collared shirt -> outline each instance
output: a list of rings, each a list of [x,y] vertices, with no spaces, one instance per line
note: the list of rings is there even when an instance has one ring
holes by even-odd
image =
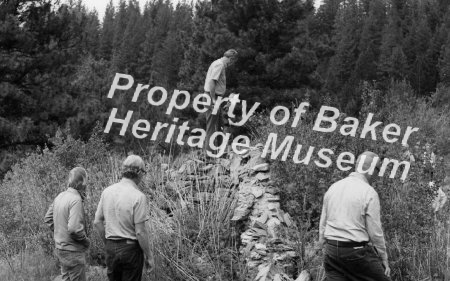
[[[209,84],[211,80],[215,80],[216,85],[215,88],[215,94],[218,95],[224,95],[224,94],[226,90],[226,63],[224,62],[224,58],[220,58],[215,61],[211,64],[209,68],[205,79],[204,90],[206,92],[211,92],[210,86]]]
[[[78,191],[72,188],[69,188],[65,191],[60,193],[54,200],[50,206],[45,216],[44,221],[47,224],[54,230],[55,247],[58,249],[70,251],[86,251],[86,245],[82,242],[87,238],[86,235],[84,221],[84,215],[82,199]]]
[[[353,241],[357,242],[370,241],[377,249],[382,259],[388,261],[383,231],[381,226],[379,197],[377,193],[364,176],[358,173],[351,173],[348,177],[337,182],[332,185],[325,194],[319,228],[320,242],[326,239],[342,241]]]
[[[447,196],[440,186],[437,191],[437,193],[433,201],[432,202],[432,207],[434,211],[434,212],[438,212],[439,210],[443,208],[443,207],[447,201]]]
[[[126,178],[121,178],[123,179],[119,182],[106,188],[102,193],[95,216],[95,222],[105,222],[105,237],[108,239],[126,239],[137,240],[135,228],[135,225],[146,221],[150,218],[147,209],[147,204],[146,197],[138,188],[134,181]]]

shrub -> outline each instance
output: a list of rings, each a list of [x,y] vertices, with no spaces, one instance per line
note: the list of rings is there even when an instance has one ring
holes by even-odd
[[[51,255],[54,245],[51,232],[43,222],[43,218],[50,204],[57,194],[66,189],[68,172],[73,166],[82,165],[88,171],[88,182],[87,197],[84,204],[86,219],[87,233],[91,240],[90,254],[90,264],[104,264],[104,247],[99,236],[94,232],[92,223],[100,196],[104,188],[120,180],[121,163],[124,157],[108,152],[107,147],[102,141],[99,135],[94,134],[88,142],[78,141],[63,131],[59,131],[52,140],[54,145],[52,149],[45,148],[29,155],[16,165],[1,184],[1,189],[7,199],[0,205],[3,224],[0,232],[4,237],[5,245],[9,245],[9,250],[5,257],[10,260],[24,253],[28,256],[47,255]],[[208,280],[212,276],[217,280],[239,280],[236,274],[239,269],[237,252],[230,222],[235,202],[234,197],[221,198],[219,194],[214,194],[209,201],[198,201],[194,195],[194,190],[184,191],[176,184],[169,188],[165,174],[160,168],[160,163],[169,163],[172,168],[178,167],[187,160],[187,155],[174,160],[169,156],[152,154],[142,156],[147,163],[147,174],[140,188],[148,195],[151,215],[150,225],[153,250],[156,255],[156,267],[155,276],[146,276],[147,280]],[[36,243],[35,251],[24,251],[31,242]],[[169,209],[173,211],[170,217],[161,209]],[[23,274],[18,271],[7,274],[16,274],[16,279]],[[28,263],[28,259],[23,262]]]
[[[278,146],[287,135],[295,136],[293,147],[298,144],[303,146],[300,159],[305,156],[309,146],[316,147],[309,165],[292,163],[293,148],[286,161],[281,161],[279,156],[272,163],[272,170],[274,174],[274,181],[280,190],[282,208],[293,216],[297,223],[314,235],[307,236],[312,240],[318,239],[318,223],[321,211],[323,195],[331,184],[344,177],[350,172],[343,172],[335,167],[336,156],[345,151],[351,152],[356,156],[366,150],[374,151],[381,156],[401,161],[406,160],[404,153],[406,149],[400,143],[388,144],[382,138],[381,133],[377,135],[377,141],[358,138],[367,113],[374,113],[373,121],[383,121],[384,126],[390,123],[397,123],[403,130],[408,126],[421,128],[418,132],[413,134],[408,142],[416,160],[411,166],[407,180],[403,183],[399,178],[398,171],[396,178],[391,179],[386,176],[376,179],[374,186],[380,197],[382,212],[382,221],[386,236],[394,280],[416,280],[431,276],[433,271],[444,272],[448,265],[443,259],[438,259],[436,253],[442,253],[442,249],[436,249],[434,245],[443,243],[442,237],[437,241],[436,234],[448,233],[448,225],[436,231],[436,221],[430,205],[437,189],[444,177],[443,158],[448,152],[450,145],[450,114],[447,106],[433,107],[432,100],[416,98],[407,83],[393,83],[387,91],[380,90],[368,83],[361,84],[363,106],[358,117],[360,123],[356,137],[342,136],[337,129],[331,133],[323,133],[312,130],[318,110],[313,108],[306,113],[296,128],[291,127],[292,119],[282,126],[277,126],[268,121],[268,111],[249,120],[261,135],[253,143],[266,143],[269,133],[276,133]],[[334,152],[332,166],[328,168],[319,168],[313,162],[317,158],[317,151],[321,148],[329,148]],[[426,143],[430,144],[438,156],[435,165],[431,165],[426,152]],[[341,113],[338,123],[341,124],[346,115]],[[437,187],[429,188],[429,181],[434,181]],[[325,100],[323,105],[331,106]],[[426,268],[424,264],[434,264]]]

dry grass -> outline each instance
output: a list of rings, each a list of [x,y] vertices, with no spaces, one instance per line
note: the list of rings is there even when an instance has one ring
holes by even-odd
[[[0,280],[47,280],[58,273],[52,254],[53,242],[48,230],[41,221],[48,206],[55,196],[65,188],[66,174],[75,165],[82,165],[88,170],[90,183],[87,201],[85,206],[88,219],[88,231],[92,241],[90,255],[92,264],[103,263],[103,246],[98,236],[92,229],[92,222],[100,195],[104,188],[120,179],[120,164],[124,156],[113,155],[102,143],[95,139],[86,143],[62,137],[52,150],[40,151],[29,156],[16,166],[0,185],[2,196],[0,200],[0,242]],[[177,168],[194,156],[193,152],[181,155],[175,159],[170,155],[161,155],[149,150],[144,158],[148,164],[146,181],[141,187],[149,197],[151,218],[149,225],[151,231],[150,238],[155,256],[156,268],[153,276],[146,275],[147,280],[244,280],[246,269],[243,262],[239,260],[237,245],[238,240],[230,223],[230,218],[236,202],[232,193],[227,198],[215,193],[208,201],[197,197],[198,185],[186,188],[178,181],[167,182],[167,175],[160,169],[161,163],[169,164],[170,168]],[[447,220],[450,212],[449,204],[434,218],[429,204],[434,192],[427,187],[430,179],[436,180],[438,185],[443,176],[443,170],[439,162],[432,174],[427,167],[419,165],[412,166],[408,183],[387,179],[379,179],[376,186],[381,201],[383,222],[394,280],[403,281],[450,280],[450,224]],[[296,218],[305,233],[297,235],[299,242],[311,243],[316,237],[317,225],[313,221],[320,212],[323,193],[330,184],[346,174],[317,169],[312,166],[272,163],[273,175],[284,181],[278,182],[283,198],[283,208]],[[410,125],[420,127],[421,131],[411,141],[411,146],[431,140],[438,149],[438,156],[447,148],[450,135],[448,108],[431,108],[426,101],[415,101],[408,96],[405,103],[394,93],[405,93],[409,90],[407,86],[401,84],[392,88],[388,102],[378,109],[372,102],[366,106],[366,112],[377,112],[377,118],[387,123],[395,122],[403,128]],[[369,149],[384,151],[386,156],[399,158],[402,153],[401,146],[340,136],[326,137],[312,130],[308,120],[315,116],[311,113],[303,122],[301,131],[290,132],[282,126],[275,127],[268,123],[255,124],[263,142],[267,132],[278,132],[280,136],[293,133],[301,144],[328,147],[341,151],[358,151]],[[305,265],[316,270],[315,281],[323,280],[324,273],[319,261]],[[90,280],[104,280],[101,272],[92,272]],[[173,209],[170,217],[163,209]]]
[[[187,189],[179,182],[172,182],[168,189],[167,176],[160,168],[160,163],[168,163],[172,167],[178,167],[194,155],[186,154],[174,160],[167,157],[154,155],[145,159],[148,163],[146,181],[140,186],[149,197],[149,207],[151,218],[148,224],[151,230],[150,237],[155,255],[156,269],[151,277],[144,274],[148,280],[207,280],[207,276],[214,276],[214,280],[238,280],[238,273],[241,269],[238,263],[237,250],[234,246],[236,242],[232,234],[230,220],[236,203],[234,193],[230,192],[228,198],[218,193],[213,193],[208,200],[197,196],[198,184]],[[3,235],[2,258],[2,273],[0,280],[46,280],[58,274],[54,258],[50,258],[53,247],[53,243],[50,232],[42,222],[42,218],[50,202],[64,187],[64,177],[66,170],[61,166],[57,175],[51,173],[57,161],[55,153],[46,150],[43,154],[32,155],[14,170],[2,187],[8,186],[5,193],[12,199],[9,206],[18,205],[15,220],[10,221],[12,227],[10,233],[27,233],[27,237],[8,235]],[[87,218],[87,228],[92,242],[89,254],[91,263],[104,262],[103,245],[100,239],[93,229],[92,223],[100,194],[105,187],[120,180],[120,164],[123,158],[111,155],[86,167],[88,171],[90,183],[85,208]],[[17,247],[17,244],[10,244],[15,239],[23,244],[34,243],[34,247]],[[91,280],[101,280],[101,273],[91,273]],[[173,210],[170,216],[160,208]],[[196,176],[203,176],[199,171]],[[19,183],[22,191],[18,192]],[[33,221],[27,226],[26,221]],[[32,276],[27,279],[23,276]]]

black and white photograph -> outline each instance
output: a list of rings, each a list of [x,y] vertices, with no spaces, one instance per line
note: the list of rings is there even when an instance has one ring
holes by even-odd
[[[450,124],[450,0],[0,0],[0,281],[450,281]]]

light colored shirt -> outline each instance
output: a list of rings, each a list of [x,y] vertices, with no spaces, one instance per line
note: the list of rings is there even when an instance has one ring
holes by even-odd
[[[381,226],[380,213],[380,204],[378,194],[363,175],[356,173],[351,173],[348,177],[337,182],[332,185],[325,194],[320,222],[319,233],[319,240],[324,242],[324,239],[359,242],[370,241],[376,248],[382,259],[388,261],[383,231]]]
[[[213,80],[215,81],[215,94],[218,95],[224,95],[224,94],[226,90],[226,63],[224,62],[224,58],[220,58],[212,63],[209,68],[205,79],[204,90],[206,92],[211,92],[210,85],[210,81]]]
[[[108,239],[126,239],[137,240],[135,228],[135,225],[146,221],[150,218],[147,209],[147,204],[146,197],[138,188],[134,181],[130,179],[124,178],[121,181],[106,188],[102,193],[95,216],[95,223],[100,222],[105,222],[105,237]]]
[[[439,210],[443,208],[443,207],[447,201],[447,196],[440,186],[437,191],[437,193],[432,203],[432,207],[434,212],[438,212]]]
[[[70,251],[85,251],[87,248],[85,243],[87,238],[86,235],[84,221],[84,215],[82,199],[78,191],[72,188],[68,188],[66,191],[62,192],[56,197],[45,215],[44,222],[52,228],[54,232],[55,247],[58,249]]]

